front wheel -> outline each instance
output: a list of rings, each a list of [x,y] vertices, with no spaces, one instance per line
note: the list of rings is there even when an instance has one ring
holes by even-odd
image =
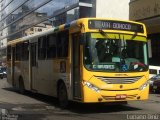
[[[58,95],[59,103],[61,108],[67,108],[68,104],[68,98],[67,91],[66,87],[64,83],[61,83],[58,88]]]

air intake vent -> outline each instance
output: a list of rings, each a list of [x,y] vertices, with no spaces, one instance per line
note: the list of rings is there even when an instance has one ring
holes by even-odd
[[[132,77],[126,77],[128,78],[124,77],[107,77],[95,76],[96,78],[101,80],[107,83],[108,84],[130,84],[134,83],[140,79],[142,78],[142,76]]]

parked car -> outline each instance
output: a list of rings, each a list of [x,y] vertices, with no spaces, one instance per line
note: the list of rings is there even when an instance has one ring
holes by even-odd
[[[6,68],[7,67],[4,67],[0,66],[0,79],[6,78],[7,77]]]
[[[156,80],[155,82],[154,80],[153,87],[153,92],[156,93],[160,93],[160,80]]]
[[[3,78],[6,78],[7,76],[6,67],[2,67],[3,73]]]
[[[158,74],[150,78],[150,92],[156,92],[160,91],[160,74]]]

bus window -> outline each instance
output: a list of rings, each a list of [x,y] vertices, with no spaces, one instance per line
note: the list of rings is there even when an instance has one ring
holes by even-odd
[[[38,38],[38,59],[41,60],[45,59],[46,57],[46,36]]]
[[[7,49],[7,60],[11,60],[11,46],[8,46]]]
[[[22,52],[21,50],[23,49],[21,47],[22,43],[20,43],[16,45],[16,60],[21,60]]]
[[[113,72],[113,71],[117,72],[126,71],[124,72],[146,71],[148,67],[147,66],[148,64],[147,59],[146,42],[140,41],[131,40],[119,39],[115,39],[115,37],[111,38],[103,37],[95,33],[88,33],[87,36],[88,36],[86,41],[84,55],[84,61],[86,68],[90,69],[91,70],[99,71],[103,70]]]
[[[68,48],[69,36],[68,38],[69,34],[68,31],[63,31],[65,32],[58,33],[57,46],[57,56],[60,57],[67,57],[68,55]]]
[[[23,49],[22,50],[22,58],[23,62],[24,60],[28,60],[29,59],[29,55],[28,46],[29,45],[28,42],[24,42],[22,45]]]
[[[53,58],[57,57],[56,56],[56,34],[51,34],[47,36],[47,57],[48,59]]]

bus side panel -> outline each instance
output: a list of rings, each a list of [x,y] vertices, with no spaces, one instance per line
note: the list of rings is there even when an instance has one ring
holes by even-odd
[[[8,56],[7,60],[8,58],[8,62],[7,65],[8,63],[7,68],[7,80],[10,85],[14,86],[14,71],[15,57],[15,47],[10,46],[10,50],[8,51],[7,52],[7,58]]]
[[[69,82],[69,75],[67,71],[69,70],[68,67],[69,69],[68,65],[67,60],[61,59],[57,60],[39,60],[38,63],[36,72],[36,77],[35,77],[32,79],[33,87],[32,89],[36,90],[39,93],[51,96],[57,97],[57,84],[58,80],[63,80],[66,85],[67,88],[71,88],[68,86],[70,85]],[[66,66],[61,65],[61,64],[65,63],[64,65]],[[33,73],[31,74],[35,74],[32,70]]]
[[[11,85],[12,85],[12,81],[11,70],[11,61],[9,59],[7,62],[7,82]]]
[[[18,82],[19,78],[20,74],[21,76],[21,62],[19,61],[15,61],[14,70],[14,79],[15,87],[17,87],[18,89],[19,85],[19,80]]]
[[[59,59],[55,65],[57,67],[54,69],[57,76],[56,81],[57,79],[56,84],[57,84],[59,80],[62,80],[64,83],[65,84],[68,95],[68,99],[71,100],[72,94],[71,83],[70,79],[71,81],[70,76],[70,69],[71,63],[70,65],[69,59]],[[57,90],[56,92],[58,92]]]
[[[29,75],[29,61],[21,61],[21,68],[20,68],[21,70],[21,74],[20,75],[23,79],[24,85],[26,90],[30,90],[30,86]]]
[[[57,72],[56,74],[54,71],[54,69],[56,64],[52,64],[56,61],[50,60],[40,60],[38,61],[37,72],[32,74],[36,74],[36,78],[33,78],[32,82],[34,83],[33,88],[33,89],[37,90],[37,92],[42,94],[54,96],[56,95],[56,89],[55,91],[56,85]]]

